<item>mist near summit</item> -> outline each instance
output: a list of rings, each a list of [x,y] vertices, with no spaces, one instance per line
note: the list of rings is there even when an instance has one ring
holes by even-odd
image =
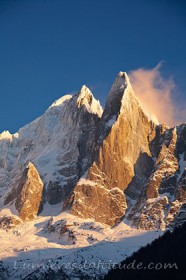
[[[147,69],[141,68],[134,70],[129,73],[129,77],[134,91],[136,96],[137,96],[145,110],[151,113],[156,116],[157,120],[161,123],[166,123],[168,126],[172,127],[186,121],[186,110],[176,103],[176,99],[178,95],[175,82],[173,78],[174,77],[164,78],[161,72],[162,66],[162,61],[158,65],[151,69]]]

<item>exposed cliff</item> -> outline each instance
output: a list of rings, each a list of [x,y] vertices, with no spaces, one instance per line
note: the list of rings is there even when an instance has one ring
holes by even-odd
[[[146,159],[151,165],[153,160],[149,147],[149,138],[154,134],[155,128],[155,124],[151,121],[143,110],[138,100],[135,96],[126,73],[120,72],[115,81],[110,91],[104,111],[98,127],[97,144],[96,150],[97,152],[96,159],[84,177],[84,179],[79,181],[74,190],[71,200],[72,204],[71,213],[84,218],[93,217],[100,222],[106,223],[112,226],[119,222],[124,215],[127,207],[124,191],[132,180],[135,174],[135,164],[142,156],[146,155]],[[139,171],[146,177],[146,170],[142,170],[142,165]]]
[[[30,220],[36,218],[37,215],[41,204],[42,199],[43,187],[43,183],[38,172],[35,167],[32,163],[29,163],[28,165],[23,172],[19,181],[18,185],[15,186],[8,194],[5,199],[5,205],[8,204],[14,205],[18,213],[18,216],[23,220]]]
[[[127,223],[143,229],[151,229],[171,227],[186,220],[185,207],[186,130],[185,124],[170,129],[164,124],[155,123],[150,117],[136,97],[126,73],[120,72],[112,86],[105,105],[104,111],[89,89],[84,85],[78,93],[73,95],[67,95],[54,102],[42,116],[19,130],[16,134],[12,135],[6,130],[0,136],[0,184],[1,208],[16,201],[15,205],[18,212],[25,211],[21,207],[25,189],[19,186],[27,185],[27,165],[29,161],[33,163],[44,185],[39,207],[41,212],[48,204],[55,205],[61,203],[61,210],[64,201],[63,209],[68,210],[73,214],[83,218],[93,218],[97,221],[113,226],[124,218]],[[35,196],[38,191],[33,186]]]

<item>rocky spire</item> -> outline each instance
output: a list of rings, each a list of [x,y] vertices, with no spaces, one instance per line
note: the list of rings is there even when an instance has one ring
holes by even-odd
[[[29,162],[25,170],[24,170],[17,189],[16,191],[17,195],[16,196],[15,207],[19,213],[19,217],[24,220],[28,220],[32,219],[36,216],[37,216],[41,201],[42,197],[43,183],[37,170],[34,165],[30,162]]]
[[[154,128],[153,123],[149,121],[142,109],[131,87],[128,76],[125,72],[120,72],[117,76],[109,93],[104,112],[99,125],[98,134],[98,155],[89,170],[86,180],[79,182],[75,188],[74,193],[74,202],[72,206],[72,213],[86,218],[93,217],[98,221],[113,225],[117,223],[123,216],[127,207],[125,197],[123,192],[131,181],[135,174],[134,165],[141,155],[146,154],[151,160],[151,154],[149,148],[148,137]],[[107,200],[107,211],[97,211],[96,208],[104,204]],[[96,201],[89,198],[98,197]],[[94,204],[98,205],[95,208]]]
[[[89,88],[85,85],[83,85],[80,90],[80,91],[77,96],[77,100],[76,102],[79,109],[81,106],[85,106],[87,110],[91,113],[96,114],[100,117],[101,117],[103,110],[101,106],[99,101],[95,99],[92,93]]]
[[[103,118],[107,119],[111,118],[116,115],[117,116],[120,112],[122,106],[122,102],[124,97],[127,93],[131,95],[133,95],[132,87],[131,87],[129,79],[126,73],[124,72],[119,72],[112,86],[107,99],[105,107],[104,112]]]

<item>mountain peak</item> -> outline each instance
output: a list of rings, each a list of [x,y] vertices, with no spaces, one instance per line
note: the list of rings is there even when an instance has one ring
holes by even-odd
[[[140,107],[144,114],[147,116],[148,120],[154,122],[155,124],[159,124],[159,123],[156,117],[151,113],[146,110],[141,102],[137,97],[134,92],[128,76],[126,72],[124,72],[120,71],[116,77],[116,78],[112,86],[109,94],[107,100],[105,108],[104,115],[105,116],[107,120],[121,113],[125,113],[125,114],[130,112],[132,114],[135,107],[136,109]]]
[[[85,85],[83,85],[80,90],[80,91],[77,96],[77,100],[76,102],[79,109],[81,106],[85,106],[88,111],[94,113],[92,114],[96,114],[100,117],[101,117],[103,110],[101,106],[99,101],[95,99],[92,93],[89,88]]]
[[[18,133],[12,134],[7,130],[5,130],[1,133],[0,134],[0,141],[3,140],[13,141],[11,140],[14,138],[18,138]]]
[[[132,98],[133,95],[135,99],[135,97],[127,74],[128,73],[120,71],[116,77],[116,78],[112,86],[107,99],[105,108],[104,113],[106,119],[113,118],[111,117],[116,116],[120,113],[122,106],[123,102],[124,103],[123,99],[124,95],[131,95],[127,97],[129,98],[128,99]]]
[[[120,71],[116,78],[116,79],[111,90],[112,92],[112,94],[114,94],[120,91],[122,92],[123,90],[123,94],[121,98],[121,111],[123,111],[122,108],[133,110],[134,106],[140,107],[145,115],[147,116],[148,120],[154,122],[155,124],[159,124],[159,123],[156,117],[153,113],[148,111],[148,109],[146,109],[140,99],[136,96],[134,91],[130,82],[130,80],[126,72],[122,72]]]
[[[109,95],[112,93],[112,94],[119,91],[124,91],[125,88],[130,87],[131,87],[130,81],[128,76],[126,72],[124,72],[120,71],[116,77],[116,78],[113,84]]]
[[[79,108],[86,99],[89,103],[90,102],[93,96],[92,92],[90,90],[86,85],[82,85],[82,86],[78,94],[77,101],[78,106]]]
[[[25,168],[30,169],[35,169],[35,167],[33,163],[32,162],[28,162],[27,167]]]
[[[0,140],[5,139],[11,139],[12,138],[12,134],[7,130],[4,130],[0,135]]]
[[[80,90],[80,93],[83,94],[87,93],[91,95],[92,95],[92,93],[88,87],[84,84],[84,86],[83,84]]]

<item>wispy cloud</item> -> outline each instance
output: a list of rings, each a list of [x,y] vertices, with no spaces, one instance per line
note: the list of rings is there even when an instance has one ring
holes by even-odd
[[[129,75],[131,83],[135,93],[141,102],[143,106],[147,111],[152,112],[156,116],[160,123],[166,123],[170,126],[176,125],[186,121],[186,110],[181,110],[175,101],[176,95],[176,88],[175,83],[172,78],[165,79],[162,75],[160,70],[162,65],[161,61],[155,68],[151,69],[138,69],[130,72]]]

